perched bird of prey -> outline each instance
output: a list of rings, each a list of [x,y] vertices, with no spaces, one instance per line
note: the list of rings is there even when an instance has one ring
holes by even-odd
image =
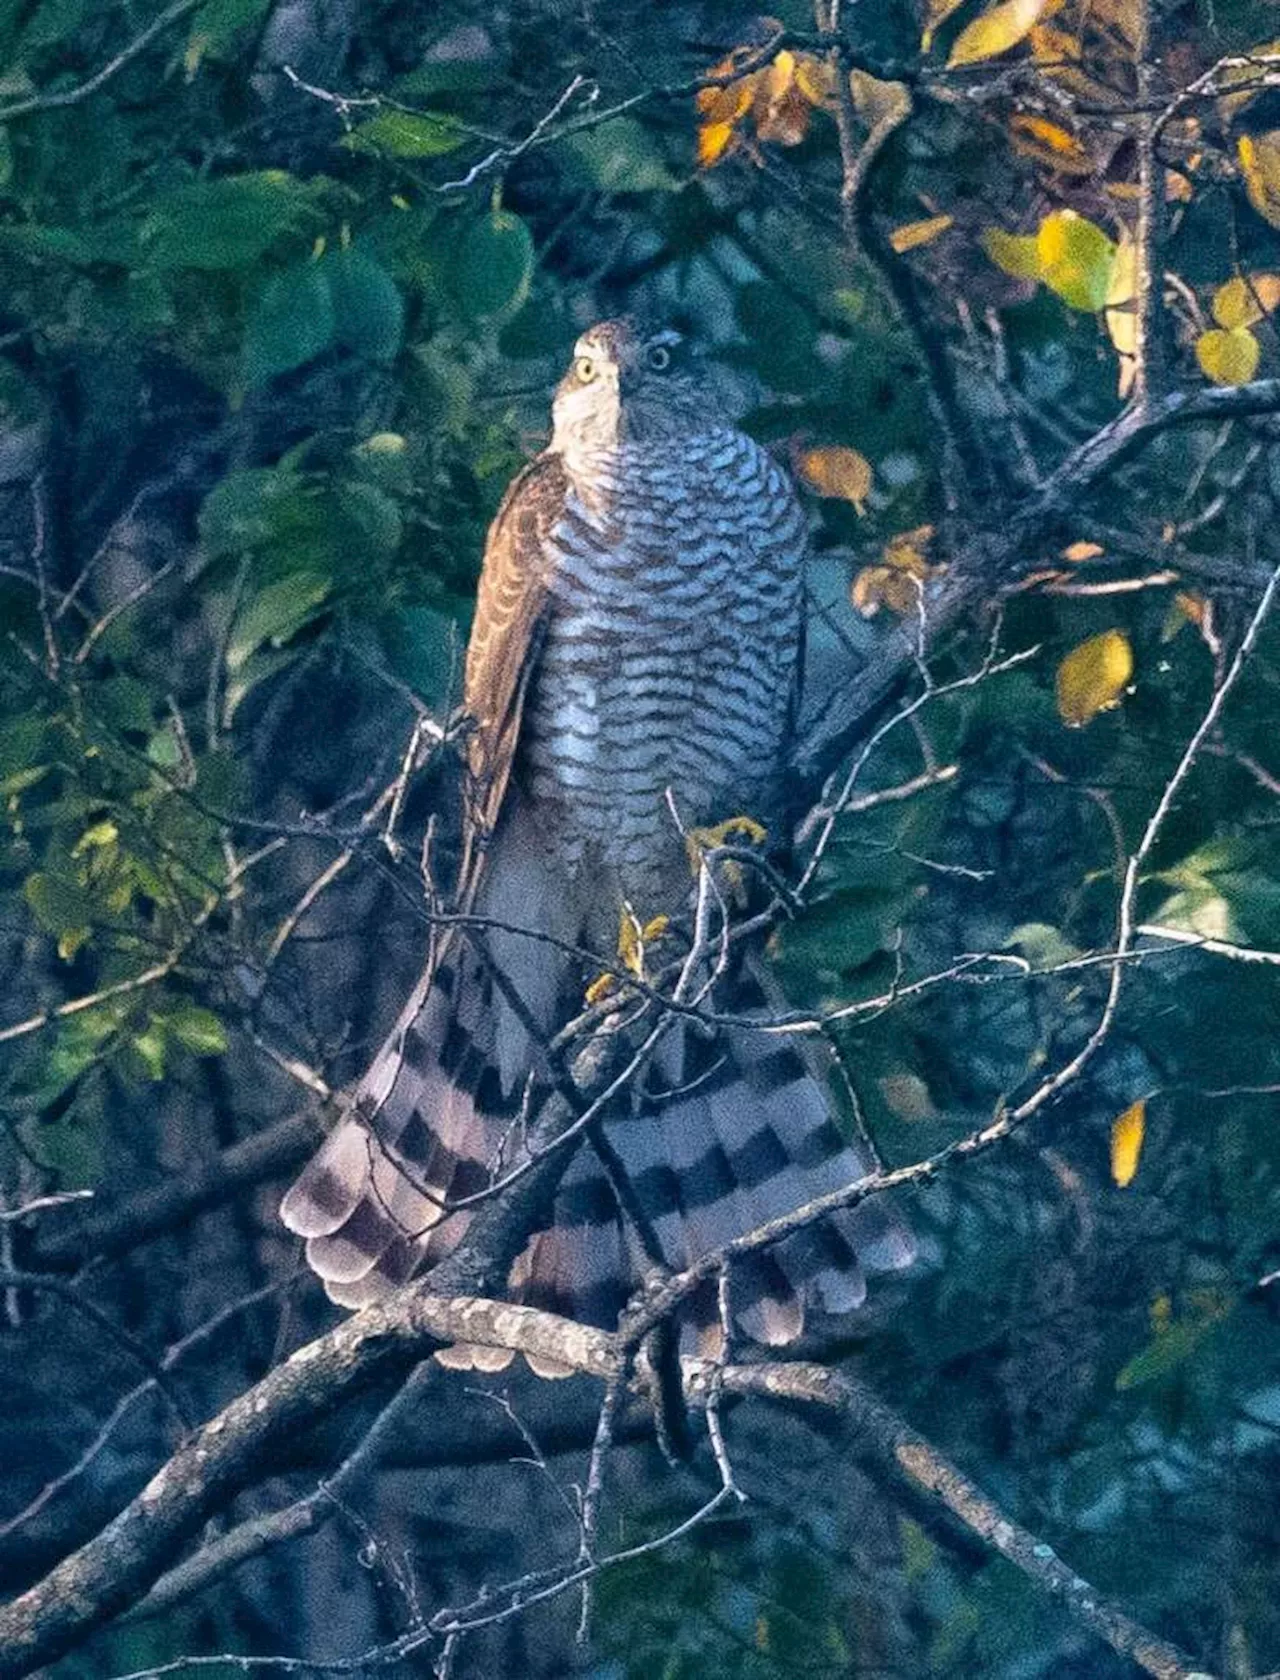
[[[335,1302],[362,1306],[445,1256],[462,1236],[480,1193],[519,1161],[525,1127],[552,1085],[545,1046],[583,1007],[584,987],[616,958],[621,917],[637,928],[668,916],[663,951],[688,950],[692,880],[689,835],[744,813],[766,828],[785,818],[787,757],[801,671],[806,523],[786,472],[721,413],[680,334],[613,319],[584,332],[554,397],[552,443],[514,479],[489,532],[465,672],[468,772],[458,902],[477,924],[436,938],[432,961],[341,1123],[284,1198],[281,1211]],[[864,1174],[867,1163],[835,1124],[825,1073],[808,1046],[750,1026],[776,1003],[758,955],[734,953],[711,993],[716,1013],[736,1018],[716,1033],[677,1023],[575,1153],[558,1189],[551,1225],[533,1235],[510,1275],[516,1298],[610,1328],[650,1264],[677,1269],[722,1243]],[[784,1345],[803,1331],[806,1307],[841,1315],[862,1303],[866,1272],[910,1263],[911,1239],[893,1216],[867,1204],[835,1215],[734,1266],[731,1294],[738,1326],[760,1343]],[[684,1335],[705,1345],[720,1332],[710,1303],[696,1303]]]

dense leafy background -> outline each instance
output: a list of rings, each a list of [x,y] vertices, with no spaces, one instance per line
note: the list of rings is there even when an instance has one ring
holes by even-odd
[[[26,104],[77,87],[161,15],[155,1],[0,0],[0,925],[5,1026],[80,996],[102,1001],[2,1044],[0,1186],[10,1207],[57,1188],[126,1196],[186,1173],[313,1099],[280,1063],[301,1061],[336,1088],[358,1072],[409,983],[424,942],[415,848],[438,782],[429,771],[402,816],[397,855],[363,817],[408,750],[416,707],[449,705],[487,523],[512,472],[545,437],[548,392],[582,324],[637,305],[687,324],[716,352],[725,403],[832,495],[813,501],[816,682],[853,681],[842,648],[871,646],[912,603],[947,496],[917,328],[951,357],[986,492],[1043,469],[1117,411],[1136,162],[1131,133],[1137,7],[1065,5],[1017,39],[964,36],[983,7],[937,8],[928,53],[911,5],[866,9],[851,24],[877,60],[939,70],[951,56],[968,98],[918,97],[868,177],[863,215],[900,281],[845,243],[831,86],[814,58],[719,104],[677,90],[762,33],[738,8],[211,1],[187,8],[91,96]],[[1234,1676],[1280,1666],[1276,1231],[1280,1197],[1274,966],[1168,949],[1135,968],[1105,1052],[1069,1096],[1004,1153],[950,1172],[911,1205],[927,1259],[875,1307],[849,1351],[861,1371],[1014,1513],[1134,1613]],[[960,767],[953,780],[840,825],[811,908],[775,945],[792,1000],[825,1009],[992,951],[1047,969],[1110,944],[1121,870],[1201,714],[1274,556],[1280,446],[1266,421],[1168,432],[1060,522],[1037,585],[1006,603],[1001,650],[1039,649],[1024,665],[935,701],[877,750],[863,784],[890,785],[932,761]],[[1102,1675],[1126,1673],[1017,1576],[793,1419],[741,1419],[748,1515],[609,1578],[595,1616],[599,1675]],[[985,984],[945,983],[836,1033],[871,1128],[890,1161],[915,1159],[976,1125],[1082,1042],[1100,1007],[1098,971],[984,967]],[[1169,130],[1171,379],[1192,388],[1276,371],[1280,118],[1246,78],[1239,93],[1193,105]],[[264,1286],[177,1367],[190,1412],[202,1417],[324,1320],[275,1219],[269,1184],[90,1270],[83,1290],[157,1351]],[[1143,918],[1233,944],[1277,951],[1277,642],[1270,630],[1163,832],[1139,901]],[[403,1624],[406,1597],[349,1521],[62,1665],[84,1677],[217,1649],[344,1655]],[[5,1517],[77,1460],[138,1370],[64,1301],[10,1290],[3,1303]],[[363,1507],[425,1605],[530,1557],[564,1515],[526,1469],[428,1470],[410,1447]],[[4,1581],[15,1586],[95,1525],[156,1467],[176,1422],[151,1396],[130,1407],[90,1466],[0,1544]],[[1161,12],[1160,88],[1184,87],[1224,54],[1267,44],[1275,21],[1260,0]],[[634,1538],[692,1497],[640,1449],[620,1477],[610,1537]],[[477,1673],[559,1671],[567,1628],[536,1616],[475,1657]],[[1112,1122],[1143,1101],[1146,1131],[1132,1184],[1115,1183]],[[939,681],[977,668],[991,629],[983,618],[934,653]],[[0,1227],[7,1263],[35,1262],[57,1218]],[[520,155],[484,168],[495,146],[527,138],[579,75],[587,80]],[[1092,114],[1069,120],[1009,68],[1033,71]],[[333,1441],[300,1447],[299,1488],[356,1427],[339,1419]],[[877,83],[859,89],[860,133],[895,96]],[[494,1420],[452,1388],[460,1438]],[[1072,593],[1073,587],[1159,574],[1130,593]],[[301,894],[338,858],[335,879],[291,925]],[[955,513],[979,526],[989,509],[974,489]]]

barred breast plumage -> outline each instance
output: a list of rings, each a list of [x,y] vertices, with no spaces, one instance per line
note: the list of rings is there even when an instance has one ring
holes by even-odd
[[[581,1008],[584,985],[611,960],[623,907],[644,918],[665,912],[678,929],[692,886],[683,830],[744,814],[773,825],[785,809],[785,758],[800,669],[805,524],[787,476],[755,442],[715,417],[715,406],[674,333],[646,334],[629,322],[604,322],[583,336],[555,398],[553,444],[514,481],[490,531],[465,673],[469,771],[458,899],[480,925],[435,939],[432,960],[388,1042],[354,1095],[350,1113],[285,1197],[282,1212],[335,1301],[360,1306],[449,1252],[468,1226],[472,1198],[519,1160],[525,1125],[551,1088],[545,1048],[559,1025]],[[756,954],[743,953],[716,982],[713,1004],[743,1022],[711,1036],[677,1024],[569,1163],[549,1226],[531,1237],[509,1280],[519,1297],[608,1326],[655,1259],[674,1269],[815,1195],[861,1177],[867,1162],[833,1122],[824,1069],[810,1047],[750,1027],[778,1002]],[[735,1267],[735,1316],[751,1336],[775,1344],[797,1337],[808,1307],[847,1313],[863,1300],[865,1270],[907,1265],[914,1248],[900,1221],[866,1203]],[[686,1319],[689,1334],[719,1334],[707,1297]],[[495,1366],[503,1360],[472,1350],[460,1357]]]
[[[696,825],[743,810],[767,818],[779,803],[782,754],[795,690],[804,530],[794,496],[782,472],[756,444],[739,432],[717,427],[691,436],[676,459],[664,440],[631,444],[582,458],[562,515],[551,532],[550,612],[546,637],[531,688],[517,770],[523,756],[528,794],[560,820],[565,857],[572,865],[591,853],[617,874],[622,895],[647,912],[672,909],[689,877],[676,820]]]

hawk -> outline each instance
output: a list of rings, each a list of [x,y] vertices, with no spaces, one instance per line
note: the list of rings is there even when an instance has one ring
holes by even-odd
[[[552,1085],[545,1046],[583,1007],[584,988],[618,944],[620,918],[670,917],[669,950],[688,949],[691,833],[745,812],[767,827],[785,819],[787,758],[801,670],[806,523],[788,476],[758,444],[724,418],[680,335],[614,319],[586,331],[554,396],[552,443],[513,480],[489,532],[465,669],[467,775],[458,899],[468,924],[448,926],[390,1038],[358,1088],[348,1114],[285,1196],[280,1211],[336,1303],[368,1304],[448,1254],[466,1228],[476,1197],[518,1161],[524,1126]],[[679,1269],[714,1247],[865,1173],[868,1163],[835,1124],[825,1073],[808,1045],[751,1027],[776,1002],[758,954],[735,952],[712,992],[716,1012],[735,1019],[714,1035],[687,1021],[672,1029],[573,1156],[558,1189],[551,1224],[533,1235],[511,1272],[516,1298],[610,1328],[650,1264]],[[870,1204],[834,1216],[735,1266],[731,1289],[737,1325],[758,1342],[781,1346],[801,1335],[807,1307],[842,1315],[862,1304],[866,1271],[908,1265],[912,1241],[893,1216]],[[704,1347],[719,1337],[713,1302],[694,1302],[684,1338]],[[476,1348],[471,1362],[499,1363]]]

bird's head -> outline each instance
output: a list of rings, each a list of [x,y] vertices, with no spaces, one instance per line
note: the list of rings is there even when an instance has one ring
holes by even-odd
[[[578,338],[570,367],[557,388],[553,404],[554,429],[552,447],[570,459],[612,450],[623,443],[645,443],[707,429],[712,422],[704,388],[697,374],[689,347],[681,334],[671,329],[649,330],[629,317],[597,323]]]

